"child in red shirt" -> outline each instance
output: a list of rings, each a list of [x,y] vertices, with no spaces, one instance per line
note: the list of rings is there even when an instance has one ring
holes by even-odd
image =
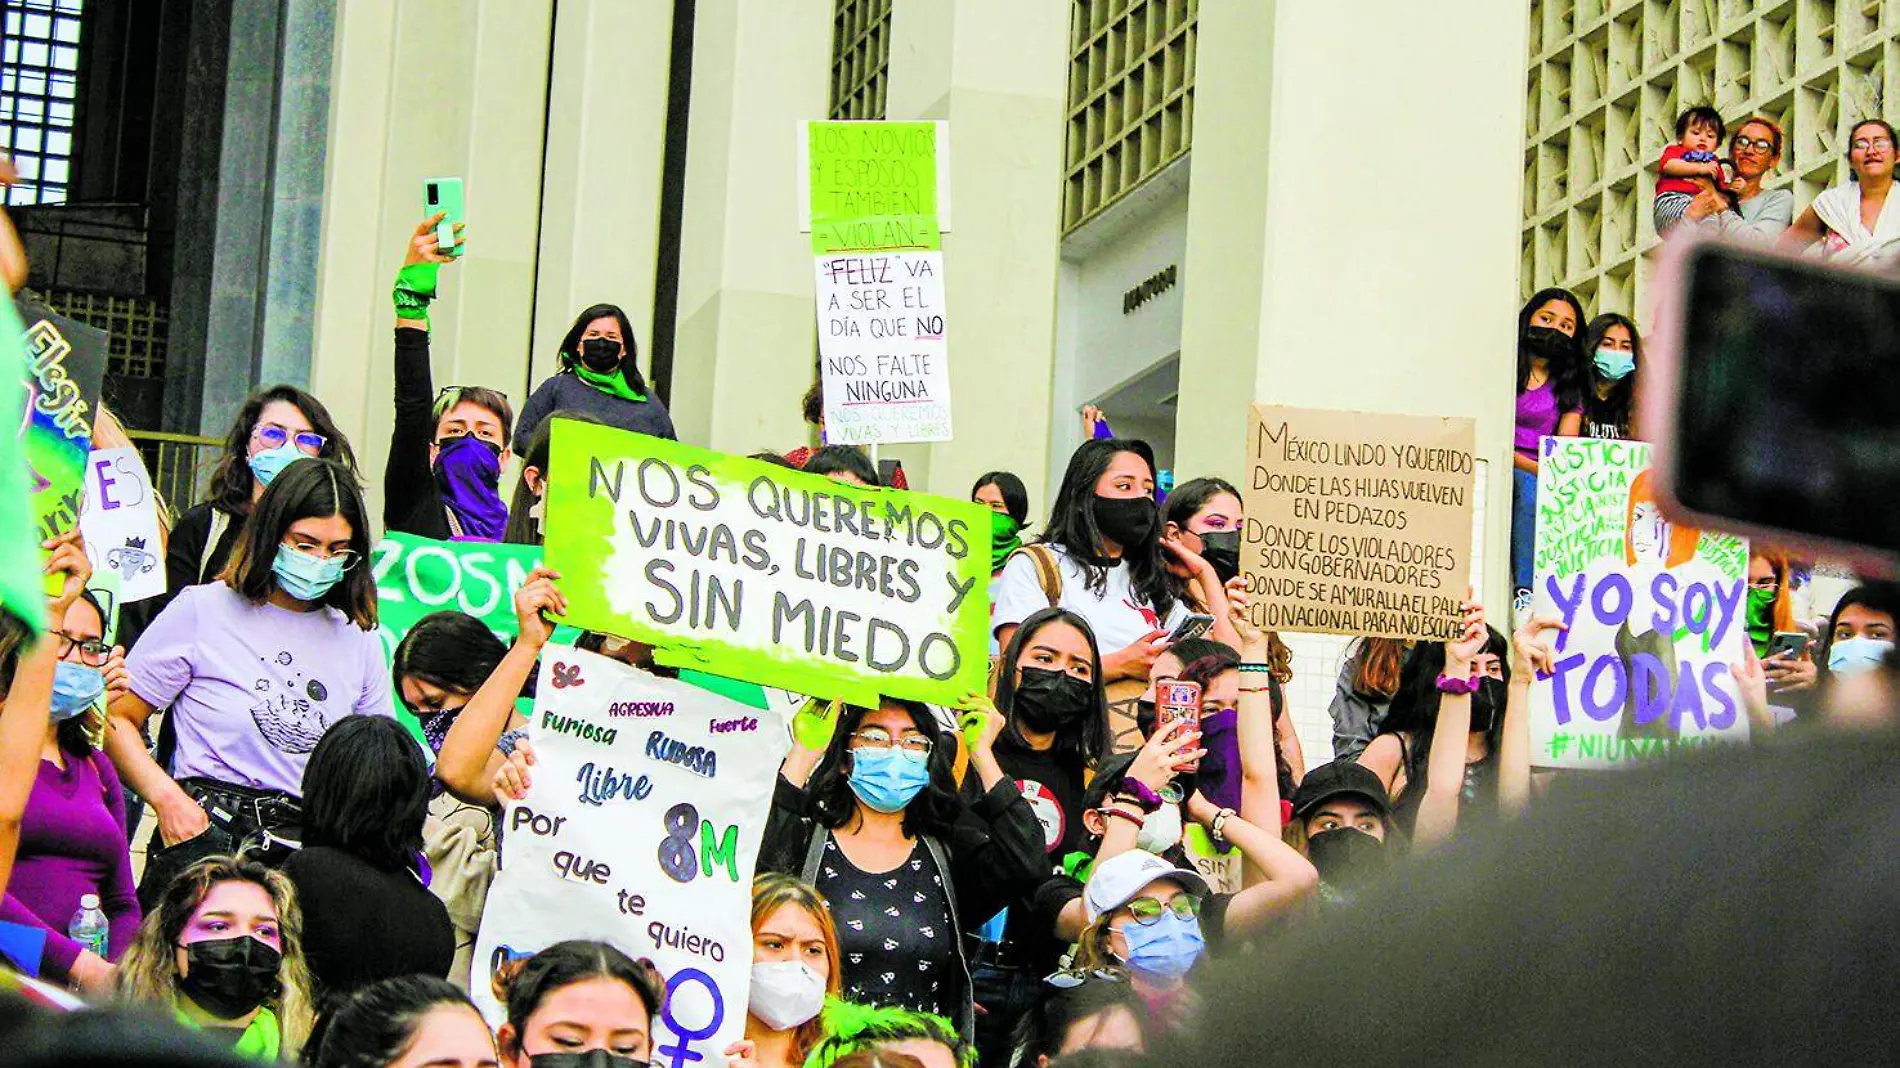
[[[1713,191],[1725,189],[1730,181],[1716,153],[1726,134],[1725,124],[1717,111],[1707,106],[1698,106],[1684,111],[1676,122],[1677,142],[1666,147],[1659,163],[1654,205],[1655,229],[1659,235],[1667,234],[1680,221],[1683,213],[1696,196],[1705,189]]]

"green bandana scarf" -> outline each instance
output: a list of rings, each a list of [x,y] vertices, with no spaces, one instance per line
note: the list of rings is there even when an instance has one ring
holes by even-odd
[[[594,388],[621,399],[636,402],[644,402],[648,399],[644,394],[632,388],[618,368],[606,373],[594,372],[577,361],[573,366],[574,373],[582,380]]]
[[[1755,647],[1758,656],[1766,656],[1773,638],[1773,609],[1778,591],[1771,589],[1758,589],[1750,587],[1747,592],[1748,597],[1746,630]]]
[[[1021,546],[1020,532],[1022,525],[1006,513],[992,511],[992,573],[1000,571],[1009,555]]]

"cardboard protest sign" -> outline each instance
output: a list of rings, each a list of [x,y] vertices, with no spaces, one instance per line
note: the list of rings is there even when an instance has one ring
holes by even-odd
[[[135,447],[93,450],[86,460],[84,502],[79,516],[87,553],[95,571],[108,571],[120,577],[120,595],[127,604],[165,593],[166,577],[156,498],[145,467]]]
[[[93,419],[106,363],[108,335],[102,330],[68,319],[43,307],[15,298],[24,329],[28,400],[20,427],[25,449],[33,508],[43,540],[70,530],[78,523]]]
[[[916,253],[837,253],[817,259],[817,302],[827,442],[846,444],[951,440],[952,434],[942,252]]]
[[[1676,526],[1661,514],[1650,486],[1648,445],[1622,441],[1544,438],[1540,449],[1533,614],[1561,619],[1567,627],[1555,635],[1555,672],[1535,679],[1532,691],[1532,762],[1543,767],[1610,768],[1654,761],[1678,749],[1719,740],[1746,740],[1749,726],[1729,667],[1745,658],[1748,546],[1744,538]]]
[[[36,632],[44,629],[46,621],[45,591],[43,587],[39,528],[30,491],[29,466],[24,431],[30,417],[28,402],[31,390],[23,387],[30,374],[25,358],[23,339],[24,329],[12,300],[0,300],[0,607]]]
[[[874,704],[879,694],[950,705],[985,686],[990,519],[981,505],[909,492],[856,486],[601,425],[557,419],[553,430],[551,466],[564,474],[549,483],[546,558],[562,574],[570,624],[654,644],[665,662],[808,695]]]
[[[751,962],[750,886],[777,771],[790,742],[785,718],[579,650],[551,648],[543,659],[530,735],[536,759],[528,795],[504,807],[502,865],[490,889],[475,949],[471,994],[492,1024],[504,1018],[493,988],[493,974],[558,941],[575,938],[605,940],[633,957],[650,957],[667,980],[665,1007],[654,1027],[654,1065],[724,1064],[722,1051],[745,1031]]]
[[[1473,420],[1333,411],[1253,405],[1249,428],[1242,559],[1254,625],[1269,629],[1442,641],[1456,636],[1471,568],[1475,431]]]

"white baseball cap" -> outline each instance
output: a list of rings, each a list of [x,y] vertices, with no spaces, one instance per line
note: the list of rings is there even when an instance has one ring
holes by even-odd
[[[1209,886],[1200,874],[1190,869],[1178,867],[1159,856],[1142,850],[1128,850],[1096,865],[1085,887],[1084,900],[1087,918],[1091,923],[1103,915],[1126,904],[1153,880],[1166,878],[1176,880],[1189,892],[1203,896],[1209,893]]]

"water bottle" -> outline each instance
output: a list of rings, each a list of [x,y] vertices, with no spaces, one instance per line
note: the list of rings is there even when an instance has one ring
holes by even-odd
[[[108,949],[109,923],[101,908],[98,896],[94,894],[84,894],[80,901],[80,907],[74,914],[68,926],[68,936],[101,958],[106,958]]]

